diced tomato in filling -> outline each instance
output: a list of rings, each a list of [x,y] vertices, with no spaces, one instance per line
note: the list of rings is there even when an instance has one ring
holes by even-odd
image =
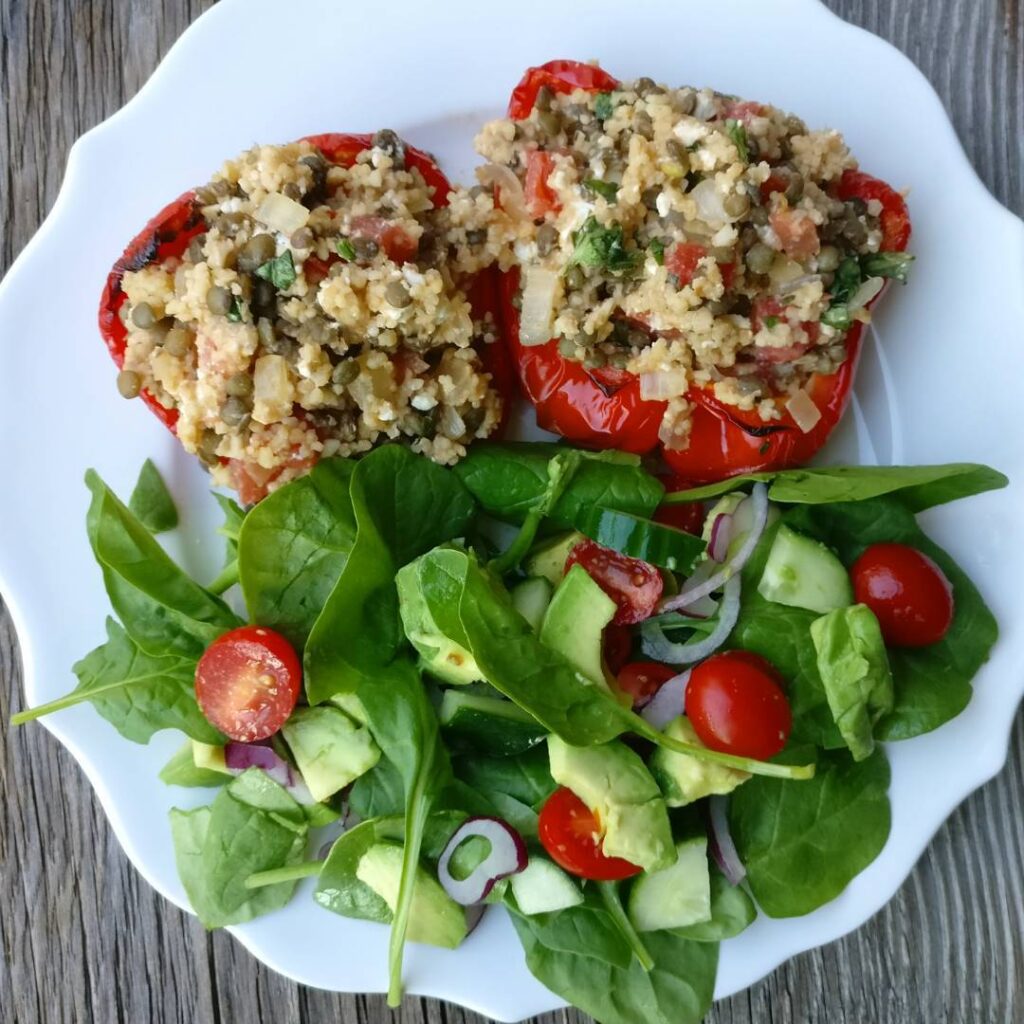
[[[679,280],[680,286],[688,285],[695,275],[700,261],[707,256],[707,249],[703,246],[696,243],[680,242],[671,246],[665,254],[665,266],[669,273],[675,275]]]
[[[789,181],[786,176],[777,171],[773,170],[765,181],[760,186],[760,190],[763,203],[766,203],[772,194],[778,192],[784,193],[789,185]]]
[[[748,126],[754,118],[762,115],[764,108],[761,103],[750,101],[736,101],[728,104],[724,107],[720,115],[721,120],[731,119],[739,121]]]
[[[267,469],[254,462],[233,459],[228,460],[231,485],[237,492],[241,503],[247,506],[258,502],[268,495],[271,484],[287,470],[298,470],[299,475],[306,474],[316,463],[318,456],[314,454],[301,458],[293,458],[284,466]]]
[[[548,180],[555,167],[555,162],[552,154],[546,151],[534,150],[528,153],[525,184],[525,199],[528,211],[533,218],[540,219],[550,212],[557,212],[561,207],[556,192],[548,185]]]
[[[790,362],[802,356],[817,339],[820,333],[820,325],[816,322],[802,322],[800,326],[807,336],[807,340],[788,346],[775,347],[769,346],[757,346],[756,355],[759,362],[774,364]],[[754,301],[751,316],[753,329],[755,333],[767,326],[771,326],[768,321],[772,318],[784,320],[786,307],[778,300],[774,298],[761,297]]]
[[[784,252],[789,256],[797,259],[804,258],[817,254],[821,248],[816,226],[808,213],[798,209],[780,209],[770,213],[770,225],[778,236]]]
[[[382,217],[367,215],[353,218],[351,224],[351,233],[358,237],[373,239],[384,250],[390,260],[400,264],[411,261],[415,257],[418,247],[418,242],[400,226]]]

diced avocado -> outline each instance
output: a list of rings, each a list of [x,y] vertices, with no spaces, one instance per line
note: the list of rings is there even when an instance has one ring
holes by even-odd
[[[602,659],[602,637],[604,628],[610,623],[618,607],[580,565],[574,565],[557,586],[542,623],[539,635],[541,642],[561,654],[586,678],[599,685],[609,686]]]
[[[330,698],[330,702],[338,707],[357,723],[363,725],[368,725],[368,717],[362,702],[355,693],[339,693]]]
[[[553,586],[557,587],[565,574],[565,564],[570,552],[577,544],[586,539],[582,533],[574,531],[559,536],[536,546],[526,560],[525,567],[528,575],[546,578]]]
[[[538,744],[547,734],[547,730],[538,724],[529,714],[507,699],[476,695],[458,690],[449,689],[444,692],[439,713],[439,717],[447,739],[491,755],[510,756],[521,753]]]
[[[690,755],[657,747],[649,759],[649,767],[669,807],[681,807],[707,796],[727,794],[749,778],[749,774],[727,766],[702,760]],[[702,745],[689,721],[681,716],[668,723],[664,731],[668,737],[700,747]]]
[[[472,654],[449,636],[451,632],[436,621],[430,605],[418,580],[416,563],[412,563],[400,570],[396,577],[399,590],[402,622],[407,637],[420,655],[422,668],[440,680],[451,685],[464,685],[484,679]],[[449,613],[457,617],[457,607],[452,607]]]
[[[324,801],[376,765],[381,754],[368,729],[358,725],[340,709],[328,706],[298,708],[283,726],[282,731],[310,793],[318,801]]]
[[[799,534],[782,524],[778,528],[757,590],[765,599],[788,606],[824,613],[853,604],[853,591],[847,570],[831,550],[818,541]]]
[[[548,738],[550,770],[555,781],[573,791],[596,816],[603,832],[602,849],[607,856],[620,857],[648,871],[655,871],[673,864],[675,855],[667,809],[657,785],[638,754],[619,741],[587,747],[573,747],[553,735]]]
[[[465,909],[449,897],[437,880],[421,866],[417,866],[407,934],[409,940],[452,949],[457,948],[468,933]],[[390,843],[375,843],[369,847],[359,860],[356,869],[356,877],[383,899],[393,914],[396,910],[402,871],[403,847]]]
[[[511,888],[519,909],[523,914],[530,915],[557,911],[578,905],[583,902],[584,898],[581,890],[568,874],[549,860],[539,855],[531,855],[526,869],[510,877]]]
[[[628,900],[628,914],[635,928],[640,932],[679,928],[709,921],[711,917],[711,891],[706,838],[702,836],[680,842],[676,848],[677,858],[674,864],[659,871],[639,876],[631,887]]]
[[[226,767],[224,747],[207,744],[196,740],[192,740],[192,750],[194,763],[197,768],[220,772],[227,774],[232,774]]]
[[[830,612],[812,623],[810,629],[817,656],[817,667],[835,723],[856,761],[869,757],[874,750],[873,725],[884,715],[892,711],[894,704],[894,685],[884,641],[877,618],[866,605],[858,604]]]
[[[512,588],[510,594],[514,607],[529,623],[535,632],[539,631],[542,620],[551,600],[553,589],[551,582],[544,577],[539,576],[527,578]]]

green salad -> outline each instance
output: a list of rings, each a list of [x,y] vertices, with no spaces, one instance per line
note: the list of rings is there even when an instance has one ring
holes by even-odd
[[[79,684],[67,697],[14,716],[18,723],[88,700],[126,739],[145,744],[158,730],[179,730],[186,742],[159,775],[168,785],[216,790],[207,806],[170,812],[176,862],[194,911],[208,928],[242,923],[286,905],[299,887],[325,910],[390,927],[390,1003],[401,999],[403,949],[408,940],[456,949],[495,903],[510,913],[530,970],[546,987],[605,1024],[699,1022],[712,1001],[720,943],[746,929],[760,912],[776,918],[803,915],[833,899],[881,852],[890,831],[886,743],[929,733],[962,712],[997,636],[997,624],[968,576],[919,528],[917,512],[1005,485],[1002,474],[978,465],[804,469],[734,478],[708,487],[673,493],[634,456],[541,443],[480,443],[452,470],[391,444],[356,460],[327,460],[246,511],[220,494],[226,563],[208,586],[189,578],[154,537],[178,526],[177,509],[150,462],[126,505],[90,470],[87,532],[113,608],[105,642],[73,666]]]

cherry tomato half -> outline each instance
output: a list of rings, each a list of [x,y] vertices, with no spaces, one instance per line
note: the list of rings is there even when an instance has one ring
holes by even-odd
[[[624,859],[606,856],[601,849],[602,832],[599,819],[572,790],[561,786],[548,798],[540,812],[538,824],[538,836],[547,853],[560,867],[579,877],[600,881],[617,881],[637,875],[643,870]]]
[[[580,564],[608,596],[614,600],[618,609],[612,622],[616,625],[630,625],[643,621],[653,613],[663,591],[663,580],[657,569],[648,563],[621,554],[588,539],[576,545],[571,551],[566,561],[566,572],[575,564]]]
[[[604,631],[603,642],[603,654],[605,662],[612,674],[617,674],[628,662],[632,649],[632,633],[628,626],[609,624]]]
[[[857,560],[851,570],[855,600],[868,606],[877,617],[886,643],[896,647],[923,647],[940,641],[950,627],[954,614],[954,603],[951,584],[940,568],[928,557],[913,547],[896,543],[881,543],[870,546]]]
[[[686,715],[702,743],[710,749],[765,761],[785,748],[791,730],[792,718],[789,703],[780,685],[781,678],[775,667],[758,655],[745,651],[732,651],[712,656],[692,670],[685,697]]]
[[[225,633],[208,647],[197,664],[195,676],[196,695],[201,710],[210,723],[233,740],[249,743],[269,737],[279,730],[294,709],[299,694],[302,674],[300,661],[291,645],[281,634],[261,626],[244,626]]]
[[[655,661],[640,661],[627,664],[617,673],[617,683],[619,690],[631,696],[634,707],[645,705],[666,682],[677,675],[679,670]]]

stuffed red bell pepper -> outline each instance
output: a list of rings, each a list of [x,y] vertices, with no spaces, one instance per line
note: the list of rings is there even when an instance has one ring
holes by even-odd
[[[837,131],[811,131],[800,119],[768,105],[695,88],[668,88],[646,78],[621,83],[594,65],[555,61],[528,71],[511,96],[507,118],[485,126],[476,147],[490,162],[478,176],[494,185],[497,233],[501,236],[506,335],[521,381],[542,425],[582,444],[644,452],[660,445],[675,473],[693,482],[805,462],[824,443],[846,406],[868,310],[888,279],[906,280],[910,226],[906,203],[890,186],[860,171]]]
[[[447,204],[450,186],[432,158],[385,130],[374,135],[319,134],[285,146],[259,146],[226,163],[207,185],[188,192],[158,214],[132,242],[109,275],[100,308],[100,330],[120,371],[117,384],[124,397],[140,397],[210,468],[217,483],[230,483],[248,503],[308,469],[320,456],[355,454],[388,439],[400,439],[443,464],[457,460],[473,438],[490,435],[503,417],[501,347],[495,344],[493,281],[470,279],[449,244]]]

